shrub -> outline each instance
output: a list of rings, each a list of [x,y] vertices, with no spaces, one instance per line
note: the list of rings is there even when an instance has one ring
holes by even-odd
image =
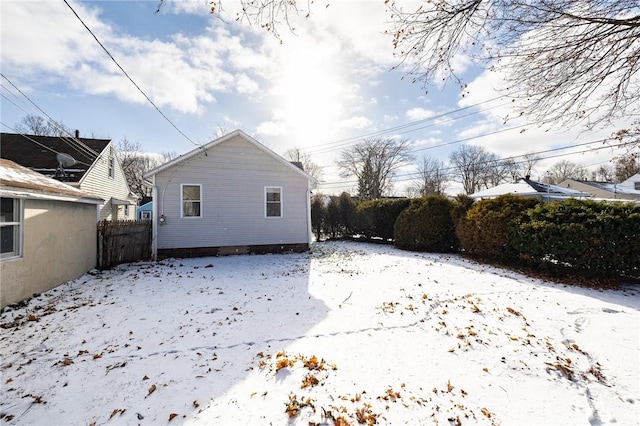
[[[356,209],[356,223],[354,227],[354,233],[362,234],[365,238],[370,239],[375,237],[380,238],[386,241],[393,239],[394,224],[398,216],[410,203],[409,199],[404,198],[402,199],[380,199],[361,202]]]
[[[534,207],[540,203],[538,199],[527,198],[511,195],[504,195],[494,199],[478,201],[466,214],[457,225],[456,232],[463,250],[470,256],[486,260],[507,263],[519,262],[519,251],[512,246],[510,239],[513,234],[512,229],[525,214],[527,210]]]
[[[546,203],[537,206],[522,217],[514,232],[512,240],[515,248],[521,252],[523,257],[533,264],[555,272],[569,272],[595,277],[617,277],[623,275],[640,276],[640,206],[629,203],[603,202],[570,199],[566,201]]]
[[[326,208],[325,219],[325,232],[331,239],[335,239],[342,236],[342,230],[340,216],[339,200],[335,197],[331,197],[331,198]]]
[[[465,194],[458,194],[454,199],[454,206],[451,214],[455,225],[457,225],[466,215],[467,211],[473,207],[474,201],[476,200]]]
[[[324,203],[324,195],[318,193],[313,196],[311,202],[311,225],[317,241],[321,241],[322,232],[324,225],[324,218],[326,210]]]
[[[340,196],[338,202],[340,221],[343,230],[344,236],[350,235],[354,234],[353,233],[356,217],[356,205],[351,196],[347,192],[343,192]]]
[[[407,250],[424,251],[442,253],[453,252],[457,251],[458,245],[452,213],[456,204],[443,196],[432,196],[412,200],[410,206],[400,213],[395,223],[394,232],[396,247]]]

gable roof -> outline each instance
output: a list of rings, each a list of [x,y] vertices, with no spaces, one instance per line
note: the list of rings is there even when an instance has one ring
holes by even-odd
[[[30,198],[53,199],[68,201],[73,201],[94,204],[101,204],[103,200],[88,194],[64,183],[55,180],[6,159],[0,159],[0,193],[4,196],[10,196],[22,198]]]
[[[640,195],[640,190],[636,190],[629,180],[628,186],[625,182],[616,184],[616,183],[597,181],[591,181],[575,180],[569,179],[564,182],[575,182],[614,194]]]
[[[225,142],[235,137],[240,137],[246,141],[259,149],[294,172],[302,176],[311,181],[316,181],[313,177],[297,166],[293,164],[264,145],[241,130],[236,130],[182,155],[147,172],[143,176],[145,179],[185,161],[202,153],[205,153],[212,148]]]
[[[0,140],[1,147],[0,157],[14,162],[44,175],[60,181],[75,183],[79,182],[99,156],[112,140],[106,139],[72,138],[68,137],[26,135],[20,134],[0,133]],[[69,154],[77,162],[73,166],[65,168],[63,175],[59,171],[59,163],[56,157],[58,153]],[[88,148],[83,148],[78,141],[83,144]]]
[[[636,174],[630,177],[624,181],[619,184],[625,186],[635,188],[635,184],[639,182],[640,182],[640,173],[636,173]]]
[[[591,195],[584,192],[561,187],[559,186],[542,183],[523,178],[519,178],[515,183],[506,183],[471,194],[471,198],[488,198],[495,197],[506,194],[512,194],[524,196],[536,196],[538,195],[556,197],[588,197]]]

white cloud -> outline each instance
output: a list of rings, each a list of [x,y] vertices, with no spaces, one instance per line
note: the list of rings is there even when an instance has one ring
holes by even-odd
[[[142,39],[118,32],[100,20],[100,10],[79,3],[72,6],[134,81],[159,106],[173,108],[184,113],[201,113],[204,105],[215,100],[215,94],[233,92],[244,94],[257,92],[258,84],[249,73],[263,66],[266,60],[259,52],[241,46],[241,38],[231,35],[227,29],[216,29],[197,37],[187,37],[176,33],[166,41]],[[140,103],[147,102],[62,2],[2,2],[2,62],[4,72],[11,74],[20,72],[21,77],[36,87],[44,72],[50,78],[52,74],[75,89],[92,94],[113,95],[123,101]]]
[[[415,107],[410,109],[405,112],[405,116],[410,120],[415,121],[426,119],[434,116],[435,112],[434,111],[419,107]]]
[[[367,118],[362,116],[357,116],[359,117],[354,117],[340,121],[339,126],[346,129],[364,129],[373,125],[373,122]]]

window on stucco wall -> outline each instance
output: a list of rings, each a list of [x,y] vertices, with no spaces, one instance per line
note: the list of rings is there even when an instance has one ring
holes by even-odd
[[[13,198],[3,198],[0,199],[0,260],[9,259],[21,256],[21,243],[22,217],[21,200]]]

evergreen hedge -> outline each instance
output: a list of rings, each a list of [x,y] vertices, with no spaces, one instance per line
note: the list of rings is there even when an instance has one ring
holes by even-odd
[[[511,245],[511,239],[514,234],[513,229],[528,210],[540,204],[540,200],[512,195],[503,195],[493,199],[478,201],[459,222],[456,231],[461,247],[468,256],[484,260],[510,264],[518,262],[520,252]]]
[[[422,251],[441,253],[458,252],[458,241],[456,237],[453,213],[456,204],[443,196],[431,196],[425,198],[413,199],[408,207],[400,213],[395,223],[394,230],[395,243],[396,247],[407,250]]]
[[[640,205],[629,203],[569,199],[565,201],[540,204],[521,217],[511,239],[514,249],[521,253],[521,257],[531,264],[554,272],[580,274],[592,277],[616,277],[626,275],[640,277]]]

